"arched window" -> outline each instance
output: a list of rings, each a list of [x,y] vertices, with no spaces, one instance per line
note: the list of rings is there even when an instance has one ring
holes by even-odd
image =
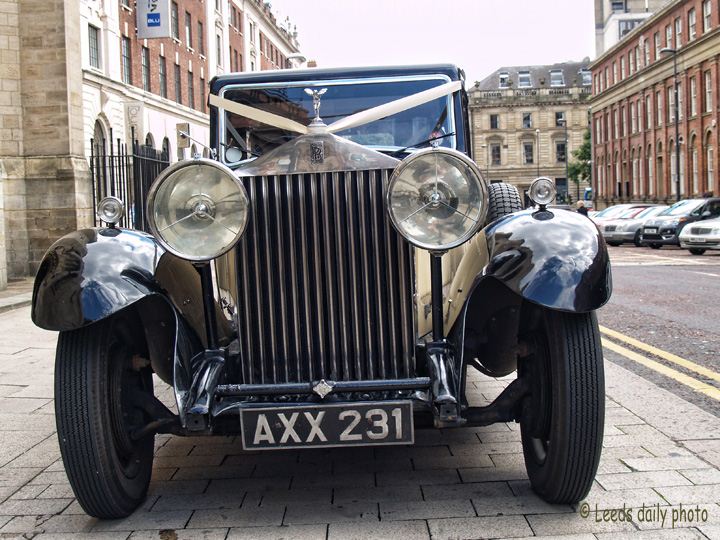
[[[713,192],[715,188],[715,168],[712,138],[712,132],[708,130],[706,137],[705,145],[706,159],[706,167],[707,173],[706,180],[707,191]]]
[[[691,136],[689,149],[690,161],[691,177],[692,181],[691,190],[693,194],[698,194],[700,190],[699,181],[698,151],[697,148],[697,138],[694,134]]]
[[[673,196],[677,194],[677,186],[676,184],[677,180],[676,155],[676,151],[675,142],[672,140],[670,140],[668,146],[670,149],[670,192]]]
[[[149,147],[153,148],[155,147],[154,138],[152,134],[148,132],[145,138],[145,145]]]
[[[193,158],[197,155],[197,149],[195,144],[192,144],[191,148],[190,157]]]
[[[94,125],[92,143],[93,149],[93,153],[97,154],[104,153],[104,149],[106,148],[106,140],[107,138],[104,127],[100,119],[96,119]]]
[[[161,153],[162,151],[162,159],[166,161],[170,160],[169,159],[170,153],[170,145],[168,137],[163,138]]]
[[[662,153],[663,151],[662,142],[658,142],[656,156],[656,193],[659,197],[665,194],[664,183],[663,155]]]
[[[647,172],[647,176],[648,194],[652,196],[655,192],[653,172],[653,164],[652,149],[652,145],[648,145],[647,150],[646,156]]]

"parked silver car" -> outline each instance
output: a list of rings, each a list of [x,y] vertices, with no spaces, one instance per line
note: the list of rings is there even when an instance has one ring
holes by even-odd
[[[619,217],[602,222],[598,225],[607,243],[612,246],[618,246],[624,243],[633,243],[640,248],[641,244],[640,242],[642,227],[646,220],[657,215],[669,207],[666,205],[659,205],[646,208],[632,208],[628,210]]]
[[[709,220],[692,224],[683,228],[679,236],[680,244],[682,248],[689,249],[690,253],[694,255],[701,255],[707,250],[720,250],[720,218]]]
[[[626,213],[629,209],[646,208],[654,205],[647,203],[622,203],[624,204],[619,204],[608,207],[590,216],[590,219],[597,224],[609,220],[618,218]]]

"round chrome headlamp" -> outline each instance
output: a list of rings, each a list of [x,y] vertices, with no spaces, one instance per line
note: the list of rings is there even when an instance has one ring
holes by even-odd
[[[112,196],[104,197],[98,204],[96,214],[99,220],[106,223],[112,227],[120,221],[124,215],[125,211],[123,202],[119,199]]]
[[[208,159],[194,159],[176,163],[162,172],[153,185],[148,196],[148,220],[152,232],[161,245],[169,251],[182,258],[195,261],[204,261],[216,258],[233,248],[244,232],[248,219],[248,197],[243,185],[228,167]]]
[[[488,190],[479,170],[472,160],[460,152],[445,148],[432,148],[416,152],[405,158],[392,174],[388,187],[386,197],[387,208],[393,225],[403,237],[415,246],[432,251],[444,251],[462,244],[474,235],[484,223],[487,211]]]
[[[528,195],[533,202],[539,205],[545,206],[553,202],[556,196],[556,189],[554,181],[547,177],[538,177],[531,184],[528,193]]]

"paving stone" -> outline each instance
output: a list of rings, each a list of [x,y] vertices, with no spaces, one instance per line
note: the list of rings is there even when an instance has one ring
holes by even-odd
[[[11,431],[5,430],[3,424],[3,429],[0,433],[0,467],[2,467],[16,458],[29,450],[48,436],[48,434],[41,431]],[[0,411],[0,416],[4,417],[4,413]],[[25,418],[25,422],[28,423],[28,418]]]
[[[689,440],[681,441],[682,445],[692,452],[704,452],[711,451],[720,452],[720,439],[708,439],[706,440]]]
[[[464,445],[451,445],[450,450],[454,456],[472,456],[480,454],[522,454],[522,447],[520,441],[512,441],[510,442],[492,442]],[[506,432],[512,434],[515,432]]]
[[[697,528],[710,540],[720,540],[720,526],[706,526],[702,525]]]
[[[152,507],[152,511],[192,510],[209,509],[234,508],[239,508],[242,504],[245,497],[245,492],[241,491],[235,491],[229,493],[197,494],[189,495],[185,494],[173,495],[162,495],[159,499]]]
[[[651,515],[653,519],[644,521],[636,520],[637,527],[644,530],[656,529],[659,528],[680,530],[684,528],[690,528],[703,525],[708,526],[720,525],[720,507],[716,504],[682,504],[666,507],[667,511],[664,524],[661,520],[656,519]]]
[[[0,515],[12,515],[19,516],[28,515],[55,514],[59,513],[69,506],[72,501],[71,499],[46,499],[16,500],[8,499],[0,505]]]
[[[393,486],[381,487],[359,488],[354,487],[349,487],[335,488],[333,491],[333,502],[336,504],[344,504],[367,501],[375,502],[394,501],[422,501],[422,492],[420,486]]]
[[[624,473],[633,472],[631,468],[626,465],[618,459],[606,458],[601,458],[596,474],[605,474]]]
[[[98,532],[80,533],[76,532],[68,533],[53,533],[41,534],[33,538],[44,540],[124,540],[128,538],[130,531],[119,531],[117,532]]]
[[[90,532],[99,521],[95,518],[85,515],[74,515],[70,516],[60,515],[55,516],[37,516],[36,521],[35,530],[39,530],[45,533],[85,533]]]
[[[371,487],[375,485],[375,473],[362,472],[360,473],[345,473],[333,475],[314,475],[305,473],[293,476],[292,483],[292,488],[299,487],[305,488],[314,487],[342,487],[346,486]],[[378,476],[382,474],[391,474],[389,473],[378,473]]]
[[[714,468],[710,469],[701,469],[679,470],[680,474],[687,478],[694,484],[702,485],[705,484],[720,484],[720,470]]]
[[[624,447],[617,447],[603,448],[602,450],[601,459],[637,458],[653,457],[655,456],[642,446],[626,446]]]
[[[442,518],[465,517],[475,517],[476,513],[470,501],[468,500],[439,500],[437,501],[390,501],[380,502],[380,516],[382,521],[393,521],[419,519]]]
[[[192,511],[182,510],[181,511],[161,512],[157,512],[137,511],[128,517],[123,519],[99,521],[93,528],[93,532],[112,531],[129,531],[149,529],[157,530],[172,529],[180,529],[184,528],[190,518]]]
[[[40,499],[51,499],[74,498],[75,495],[70,484],[54,484],[49,486],[37,496]]]
[[[49,402],[49,398],[26,398],[16,397],[15,395],[8,397],[0,397],[0,415],[6,412],[17,413],[31,413]]]
[[[316,525],[298,525],[271,527],[233,528],[229,530],[227,540],[325,540],[328,526],[324,524]],[[353,527],[358,526],[355,523]]]
[[[485,483],[481,483],[450,485],[437,485],[423,486],[424,500],[474,499],[511,496],[512,493],[507,483],[503,482],[489,482]]]
[[[478,453],[474,455],[447,456],[431,458],[417,458],[413,460],[414,468],[417,470],[452,469],[463,468],[494,467],[494,463],[487,454]]]
[[[599,533],[594,536],[599,540],[629,540],[642,539],[661,540],[665,539],[674,540],[690,540],[701,539],[705,540],[705,538],[697,529],[676,529],[674,530],[658,529],[639,531],[627,532]]]
[[[566,513],[571,513],[575,511],[569,505],[555,505],[547,503],[534,494],[519,496],[492,497],[484,498],[476,498],[472,500],[473,505],[478,516],[520,515],[525,514]]]
[[[677,457],[673,457],[633,458],[625,458],[621,460],[629,467],[635,471],[658,471],[667,470],[690,469],[704,469],[708,467],[707,463],[693,456],[681,456]]]
[[[321,464],[311,463],[279,463],[275,464],[269,463],[256,464],[252,476],[259,478],[265,477],[294,476],[300,475],[307,476],[313,475],[324,476],[332,474],[332,463],[330,461]],[[233,459],[239,456],[229,456],[226,462],[230,465]],[[347,472],[356,472],[351,470]]]
[[[59,484],[68,483],[69,481],[66,474],[63,469],[63,471],[44,471],[37,474],[30,480],[29,484],[43,484],[47,485],[54,484]],[[8,469],[11,470],[21,470],[19,469]]]
[[[292,503],[288,504],[286,513],[282,523],[286,524],[308,524],[341,522],[369,520],[374,521],[378,521],[378,503],[362,502],[357,503],[326,505],[312,505]]]
[[[520,444],[521,440],[521,435],[519,431],[509,430],[505,430],[503,431],[483,432],[477,434],[482,444],[503,443],[511,443]],[[451,447],[452,452],[453,447]]]
[[[632,522],[604,521],[595,519],[595,515],[592,513],[586,518],[581,517],[579,513],[574,514],[559,514],[531,515],[525,516],[536,536],[556,536],[566,534],[607,532],[620,531],[635,531],[636,529]]]
[[[510,538],[515,537],[532,536],[533,532],[523,516],[504,516],[500,517],[457,518],[428,520],[428,524],[432,538],[442,540],[498,538],[503,537]]]
[[[289,490],[292,478],[257,478],[229,479],[212,479],[205,493],[229,493],[235,491],[259,492],[277,490]]]
[[[683,504],[706,503],[720,501],[720,485],[699,485],[701,486],[681,487],[659,487],[655,490],[672,505]],[[2,513],[0,505],[0,514]]]
[[[355,472],[367,472],[369,473],[395,471],[409,471],[413,470],[413,464],[410,458],[399,459],[383,459],[381,460],[375,459],[360,461],[348,461],[338,462],[336,461],[332,463],[332,469],[335,474],[345,474]]]
[[[194,495],[204,493],[210,484],[210,480],[171,480],[169,481],[155,481],[151,482],[148,492],[149,495]]]
[[[594,509],[622,508],[623,504],[630,507],[637,508],[643,505],[650,506],[657,504],[664,505],[668,504],[657,492],[650,488],[629,489],[621,490],[607,491],[601,488],[595,489],[593,488],[584,500]]]
[[[333,488],[312,488],[306,489],[300,488],[289,490],[272,490],[260,492],[248,492],[244,504],[250,503],[259,505],[296,503],[331,504],[332,502]]]
[[[392,522],[373,522],[343,523],[334,523],[330,524],[327,536],[328,540],[373,540],[383,538],[397,540],[421,540],[430,538],[428,528],[426,522],[421,520],[414,521]]]
[[[228,528],[211,528],[207,529],[187,529],[167,531],[165,535],[162,531],[135,531],[130,535],[129,540],[224,540],[227,536],[228,532]]]
[[[44,485],[40,484],[34,485],[26,485],[14,492],[10,499],[34,499],[38,497],[41,493],[49,487],[48,485]]]
[[[691,482],[675,471],[650,471],[648,472],[637,472],[599,475],[595,478],[601,486],[608,490],[648,487],[677,486],[689,485]]]
[[[477,468],[463,469],[465,468],[458,469],[461,478],[464,483],[503,481],[527,479],[528,475],[524,464],[518,464],[511,467]]]
[[[15,493],[19,488],[16,486],[0,486],[0,503],[4,502],[7,499]]]
[[[224,456],[220,455],[208,455],[204,456],[196,455],[194,456],[157,456],[154,461],[154,467],[160,468],[183,467],[211,467],[220,465],[223,462]],[[227,464],[231,466],[235,464]]]
[[[378,486],[396,486],[419,485],[449,484],[460,483],[460,478],[456,470],[450,469],[441,469],[439,470],[431,470],[404,472],[381,472],[376,474]]]
[[[182,480],[210,479],[243,478],[247,478],[251,476],[253,471],[254,466],[236,466],[232,467],[220,466],[212,467],[185,467],[178,469],[176,473],[172,476],[173,479]],[[155,469],[152,474],[155,475]]]
[[[240,509],[206,510],[196,510],[186,528],[195,529],[199,529],[231,527],[246,527],[279,526],[282,522],[285,511],[285,505],[270,505],[261,507],[249,506]]]

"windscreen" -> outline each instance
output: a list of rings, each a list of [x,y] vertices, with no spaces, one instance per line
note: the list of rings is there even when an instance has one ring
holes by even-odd
[[[686,215],[690,213],[697,208],[702,205],[704,201],[700,200],[684,200],[676,203],[671,206],[660,214],[658,215],[665,216],[675,216]]]
[[[440,146],[455,147],[454,126],[452,99],[448,96],[430,102],[361,126],[341,131],[335,134],[356,143],[379,150],[394,151],[428,145],[427,141],[434,138]],[[447,83],[446,78],[362,82],[354,81],[350,84],[345,84],[340,81],[329,81],[325,84],[312,83],[314,89],[327,88],[321,99],[320,115],[327,126],[344,117]],[[304,91],[311,83],[284,83],[282,87],[228,86],[222,97],[236,102],[291,119],[303,125],[309,125],[315,115],[312,96]],[[227,111],[221,111],[225,116],[220,128],[224,133],[221,138],[225,163],[235,163],[242,159],[260,156],[295,138],[299,134],[260,123]]]

